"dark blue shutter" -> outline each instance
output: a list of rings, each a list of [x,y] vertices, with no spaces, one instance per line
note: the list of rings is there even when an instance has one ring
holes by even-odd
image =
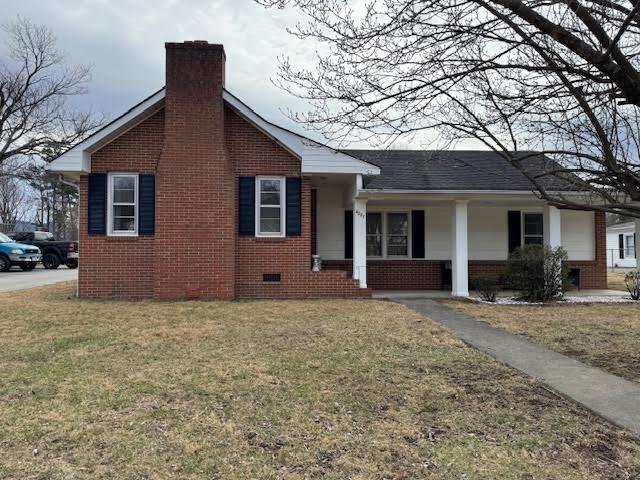
[[[139,225],[138,229],[139,235],[155,235],[155,176],[150,174],[141,174],[139,177]]]
[[[521,211],[508,211],[508,249],[509,253],[511,253],[518,248],[521,247]]]
[[[344,253],[345,259],[349,259],[353,258],[353,211],[345,210],[344,213]]]
[[[238,192],[239,204],[239,220],[238,222],[240,235],[255,235],[255,177],[239,177],[239,188]]]
[[[286,177],[286,236],[301,236],[301,181],[300,177]]]
[[[425,214],[424,210],[412,210],[411,212],[412,254],[412,258],[425,258]]]
[[[107,174],[88,174],[88,216],[87,220],[88,226],[88,235],[104,235],[106,232],[106,213],[107,191]]]
[[[619,247],[619,257],[620,259],[624,259],[625,257],[624,240],[624,236],[623,234],[619,234],[619,241],[618,239]]]

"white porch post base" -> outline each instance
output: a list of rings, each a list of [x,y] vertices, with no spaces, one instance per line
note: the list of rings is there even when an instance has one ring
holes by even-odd
[[[469,297],[468,280],[468,201],[464,200],[455,200],[453,207],[452,230],[452,296]]]
[[[354,199],[353,212],[353,278],[359,280],[359,288],[367,288],[366,257],[366,200]]]
[[[557,207],[549,205],[545,205],[543,212],[543,225],[544,243],[552,248],[556,248],[561,246],[561,222],[560,211]]]

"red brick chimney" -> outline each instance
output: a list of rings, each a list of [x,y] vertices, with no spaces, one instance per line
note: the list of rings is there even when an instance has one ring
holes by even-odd
[[[225,77],[225,53],[222,45],[208,44],[205,40],[180,43],[166,43],[165,147],[159,161],[156,179],[156,219],[154,296],[160,298],[219,298],[228,299],[234,297],[234,254],[235,244],[234,177],[224,144],[224,115],[223,92]]]

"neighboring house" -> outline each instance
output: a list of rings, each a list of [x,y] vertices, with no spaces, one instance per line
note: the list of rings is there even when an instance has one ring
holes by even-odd
[[[607,227],[607,266],[614,268],[634,268],[637,266],[636,255],[636,241],[635,222],[621,223],[623,224],[612,225]]]
[[[602,213],[560,210],[539,200],[522,174],[494,153],[484,151],[450,152],[402,151],[337,151],[266,121],[224,88],[225,56],[223,47],[202,42],[166,43],[166,86],[55,160],[50,169],[80,180],[80,250],[79,295],[83,297],[190,298],[306,298],[328,296],[369,296],[372,289],[450,289],[454,295],[468,296],[469,277],[501,274],[510,251],[526,243],[564,245],[581,288],[605,288],[606,282],[605,221]],[[549,159],[534,156],[522,164],[535,173],[541,171]],[[323,270],[317,273],[311,270],[313,253],[323,258]],[[569,183],[546,188],[580,196]]]

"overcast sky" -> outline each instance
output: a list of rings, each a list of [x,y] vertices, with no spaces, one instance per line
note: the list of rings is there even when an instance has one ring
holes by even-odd
[[[90,93],[78,100],[82,105],[90,106],[112,119],[164,85],[164,43],[198,39],[224,44],[227,57],[226,74],[226,88],[269,120],[319,140],[325,140],[318,133],[306,131],[286,116],[287,109],[302,112],[307,110],[306,103],[287,94],[271,83],[277,74],[278,57],[288,55],[297,65],[314,63],[317,45],[308,40],[304,41],[287,34],[286,27],[304,19],[294,10],[266,9],[251,0],[2,0],[2,23],[10,21],[19,15],[50,27],[58,37],[59,46],[66,52],[70,63],[89,64],[93,66]],[[422,142],[415,138],[397,142],[394,148],[425,148],[424,141],[428,137],[424,134]],[[350,147],[365,147],[369,145],[352,143]]]
[[[282,111],[288,109],[305,110],[305,104],[287,94],[270,83],[276,74],[278,56],[289,53],[302,61],[313,58],[315,46],[286,34],[285,27],[295,24],[297,12],[266,9],[249,0],[24,0],[15,1],[2,0],[2,21],[6,22],[19,15],[50,27],[58,37],[60,47],[67,53],[70,62],[93,65],[90,93],[79,101],[84,105],[91,106],[113,118],[164,85],[164,42],[200,39],[224,44],[227,57],[226,74],[226,88],[270,120],[301,132],[302,127],[290,121]]]

